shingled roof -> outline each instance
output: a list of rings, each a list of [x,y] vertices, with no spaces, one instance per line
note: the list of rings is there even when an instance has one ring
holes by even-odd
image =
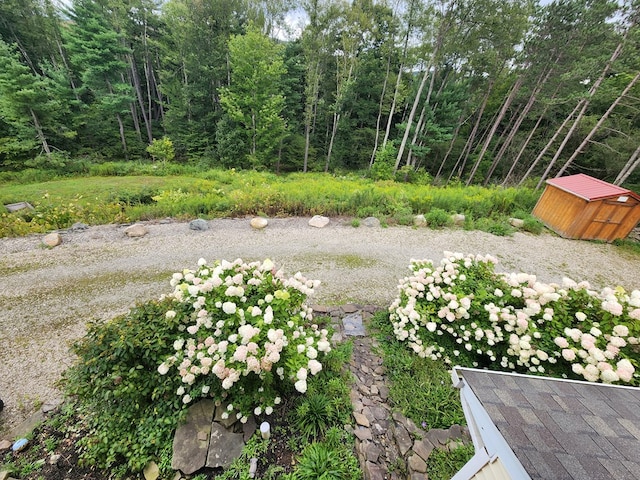
[[[636,388],[456,367],[453,373],[454,384],[460,389],[463,405],[477,454],[453,479],[471,478],[485,466],[495,463],[500,464],[500,471],[510,473],[482,478],[547,479],[551,480],[572,479],[578,480],[603,479],[640,479],[640,389]]]

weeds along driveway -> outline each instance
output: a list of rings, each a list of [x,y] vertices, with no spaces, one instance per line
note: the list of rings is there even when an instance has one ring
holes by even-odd
[[[233,260],[239,257],[249,261],[270,258],[288,276],[300,271],[308,278],[321,280],[322,284],[309,304],[336,305],[350,302],[386,306],[396,297],[398,280],[409,273],[408,266],[412,258],[440,261],[444,251],[492,255],[499,260],[497,271],[522,271],[535,274],[544,282],[561,281],[563,276],[591,282],[595,288],[622,285],[627,289],[640,288],[640,257],[627,254],[612,245],[562,239],[552,234],[534,235],[517,233],[510,237],[499,237],[483,232],[453,229],[439,230],[395,226],[387,228],[352,227],[349,220],[334,220],[323,229],[309,227],[307,218],[270,219],[266,230],[252,230],[247,219],[223,219],[210,221],[207,231],[191,231],[187,223],[148,223],[148,235],[137,239],[126,237],[123,226],[111,225],[92,227],[86,231],[62,233],[63,244],[52,249],[43,248],[40,236],[0,240],[0,396],[7,406],[0,416],[0,432],[13,427],[41,403],[61,396],[56,384],[61,374],[73,361],[68,346],[84,334],[86,323],[91,320],[106,320],[124,312],[134,305],[170,292],[169,281],[173,272],[195,267],[199,258]]]

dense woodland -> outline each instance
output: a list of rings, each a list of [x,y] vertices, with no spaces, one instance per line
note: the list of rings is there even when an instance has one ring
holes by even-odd
[[[154,143],[153,158],[196,163],[203,166],[265,169],[273,172],[367,170],[381,179],[390,172],[429,175],[435,183],[506,184],[536,183],[552,176],[582,172],[616,183],[640,181],[640,26],[640,2],[622,3],[604,0],[561,0],[538,3],[528,0],[79,0],[58,4],[48,0],[1,0],[0,11],[0,170],[72,166],[77,163],[150,158],[147,147]]]

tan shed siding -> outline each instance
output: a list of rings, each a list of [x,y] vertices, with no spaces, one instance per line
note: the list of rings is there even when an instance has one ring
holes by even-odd
[[[562,236],[568,236],[568,232],[572,230],[572,226],[575,222],[576,217],[580,215],[588,202],[581,198],[559,189],[551,185],[547,185],[543,193],[533,211],[533,215],[537,217],[546,225],[558,233]]]
[[[471,480],[512,480],[511,477],[502,463],[499,457],[495,461],[487,463],[484,467],[473,476]]]

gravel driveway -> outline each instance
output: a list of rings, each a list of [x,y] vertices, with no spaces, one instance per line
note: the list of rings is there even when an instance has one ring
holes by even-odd
[[[55,385],[62,371],[74,361],[67,347],[84,334],[86,322],[92,319],[108,319],[125,312],[136,303],[156,298],[170,291],[169,281],[173,272],[195,267],[198,258],[259,260],[270,258],[290,276],[299,270],[309,278],[321,280],[322,284],[311,304],[331,305],[349,303],[388,305],[395,296],[398,280],[408,274],[409,261],[413,258],[440,260],[444,251],[493,255],[499,259],[498,271],[522,271],[536,274],[542,282],[560,281],[563,276],[591,282],[594,287],[623,285],[626,289],[640,288],[640,257],[626,254],[612,245],[562,239],[552,234],[534,235],[517,233],[510,237],[499,237],[479,231],[417,229],[409,227],[372,228],[351,226],[349,220],[334,219],[327,227],[320,229],[309,227],[307,218],[270,219],[267,229],[254,231],[249,225],[249,219],[223,219],[210,221],[208,231],[191,231],[187,223],[147,223],[148,235],[136,239],[125,236],[123,226],[111,225],[92,227],[82,232],[62,232],[63,244],[52,249],[43,248],[40,236],[0,240],[0,395],[6,406],[0,417],[0,433],[14,426],[40,404],[61,396]]]

